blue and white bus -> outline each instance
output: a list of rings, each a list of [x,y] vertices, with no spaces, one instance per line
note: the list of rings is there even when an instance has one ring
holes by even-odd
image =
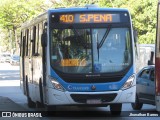
[[[20,82],[22,90],[28,99],[28,106],[33,107],[37,102],[48,107],[53,106],[54,108],[61,105],[74,105],[78,106],[83,105],[105,106],[109,105],[112,114],[121,114],[122,103],[131,103],[135,101],[136,82],[135,77],[135,53],[136,41],[134,38],[134,33],[130,14],[127,9],[106,8],[92,7],[86,7],[80,8],[66,8],[52,9],[28,22],[24,23],[21,30],[21,59],[20,57],[21,78]]]

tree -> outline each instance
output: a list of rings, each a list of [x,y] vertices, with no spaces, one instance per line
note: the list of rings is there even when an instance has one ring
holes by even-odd
[[[45,10],[43,4],[43,0],[37,0],[33,2],[31,1],[33,0],[7,0],[3,2],[2,3],[0,6],[0,26],[8,31],[8,39],[12,39],[13,43],[16,43],[10,48],[17,48],[19,47],[18,42],[19,42],[18,38],[20,35],[19,29],[22,23],[32,18],[36,15]],[[13,36],[12,38],[10,37]]]
[[[155,41],[156,28],[155,30],[156,22],[156,11],[157,1],[155,0],[126,0],[34,0],[34,3],[33,0],[2,0],[0,6],[0,27],[6,31],[6,35],[5,40],[7,41],[11,41],[11,38],[14,44],[13,45],[9,45],[7,46],[19,48],[18,47],[18,39],[20,35],[20,31],[19,29],[22,23],[33,18],[34,17],[52,7],[54,8],[61,7],[71,7],[84,6],[87,4],[96,4],[100,6],[101,7],[111,7],[124,8],[128,8],[131,14],[134,27],[138,32],[139,38],[139,43],[154,43]],[[11,43],[7,42],[5,42],[9,44]]]
[[[99,3],[99,0],[50,0],[54,5],[56,7],[83,7],[87,4],[95,4]]]
[[[114,0],[100,0],[100,5],[104,7],[112,7],[112,5],[113,3],[114,7],[121,8],[128,8],[131,14],[134,27],[138,32],[139,39],[139,43],[155,43],[156,30],[155,25],[156,27],[156,19],[157,1],[155,0],[128,0],[119,0],[121,1]],[[112,1],[112,3],[110,2]]]

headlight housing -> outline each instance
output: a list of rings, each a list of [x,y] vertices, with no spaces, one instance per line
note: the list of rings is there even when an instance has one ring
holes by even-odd
[[[136,77],[136,75],[134,73],[133,75],[129,77],[127,81],[126,81],[121,89],[124,90],[130,88],[133,84]]]
[[[50,77],[50,80],[54,88],[54,89],[62,91],[65,91],[64,87],[57,81],[57,79]]]

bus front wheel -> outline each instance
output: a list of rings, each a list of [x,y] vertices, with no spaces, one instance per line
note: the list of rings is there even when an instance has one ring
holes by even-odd
[[[122,107],[122,103],[118,103],[116,104],[111,104],[110,107],[110,111],[112,115],[120,115],[121,113]]]
[[[40,102],[37,101],[36,103],[36,107],[39,108],[44,108],[43,95],[43,88],[41,79],[40,78],[39,85],[39,91],[40,95],[39,93],[40,97]]]
[[[56,113],[57,106],[51,106],[45,105],[45,109],[47,116],[53,117]]]

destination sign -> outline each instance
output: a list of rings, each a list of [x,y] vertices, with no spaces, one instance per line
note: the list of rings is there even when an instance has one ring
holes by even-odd
[[[99,13],[92,13],[94,14],[88,13],[89,14],[85,13],[87,14],[65,14],[59,15],[59,22],[62,23],[113,23],[120,22],[120,16],[119,14],[115,14]]]

